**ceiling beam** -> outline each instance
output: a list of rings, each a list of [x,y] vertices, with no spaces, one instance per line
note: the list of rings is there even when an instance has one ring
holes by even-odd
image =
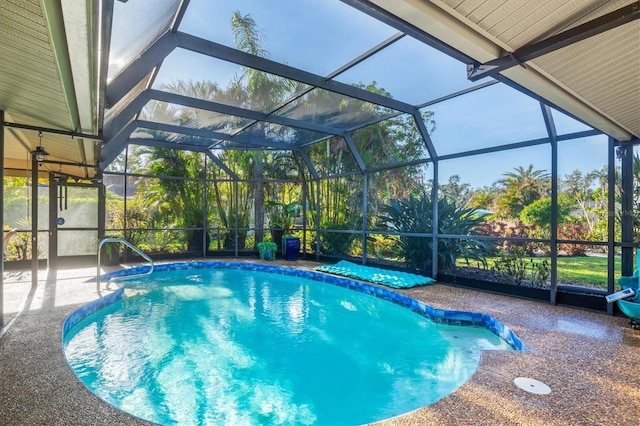
[[[421,135],[426,148],[430,157],[436,161],[438,158],[437,151],[431,139],[427,128],[421,113],[418,112],[413,115],[413,118],[418,130]]]
[[[124,126],[131,121],[150,100],[149,92],[145,90],[132,100],[131,100],[127,106],[114,117],[109,120],[105,125],[103,132],[104,140],[109,140]]]
[[[168,149],[181,150],[196,152],[202,152],[204,153],[209,152],[207,146],[197,145],[178,143],[162,140],[142,138],[132,138],[128,140],[128,144],[158,148]]]
[[[219,132],[209,130],[161,123],[141,120],[135,121],[137,127],[153,130],[162,131],[173,133],[179,133],[199,137],[204,137],[210,139],[219,139],[219,140],[265,147],[271,147],[279,149],[291,150],[295,147],[289,144],[274,142],[263,139],[241,135],[234,136]],[[214,144],[211,143],[205,147],[209,147]]]
[[[69,136],[73,138],[79,138],[95,140],[101,141],[103,136],[77,132],[50,128],[39,126],[30,125],[13,122],[6,122],[6,121],[1,124],[8,128],[15,128],[19,129],[37,131],[39,132],[53,134]]]
[[[118,132],[112,139],[102,145],[100,153],[100,166],[103,171],[117,156],[118,156],[127,145],[129,137],[136,127],[136,123],[132,121]]]
[[[501,145],[494,146],[472,150],[443,155],[438,158],[438,160],[447,160],[485,154],[517,149],[540,145],[550,143],[550,138],[548,137],[543,138]],[[559,135],[556,137],[557,141],[561,141],[577,139],[581,139],[594,136],[602,135],[603,133],[597,130],[587,130],[563,135]]]
[[[313,165],[311,160],[308,154],[304,149],[300,148],[297,151],[300,155],[308,169],[310,173],[315,180],[319,180],[319,176],[316,169]]]
[[[327,75],[327,78],[333,79],[340,74],[347,71],[352,68],[383,50],[406,36],[403,32],[398,32],[367,51],[356,57],[345,64],[336,70]]]
[[[328,79],[332,79],[342,73],[347,71],[399,40],[403,38],[405,34],[398,32],[392,36],[345,64],[336,70],[330,73],[325,77]],[[306,88],[298,92],[283,102],[275,106],[269,114],[275,114],[280,110],[288,105],[290,105],[316,88],[312,86],[307,86]],[[241,131],[255,124],[255,120],[244,126]],[[399,114],[402,112],[394,112],[394,114]]]
[[[181,23],[184,16],[189,5],[190,0],[181,0],[181,4],[179,6],[176,14],[172,23],[170,27],[170,31],[174,33],[177,31]]]
[[[219,157],[214,154],[209,150],[207,150],[206,153],[209,158],[234,180],[238,180],[239,179],[236,173],[233,172]]]
[[[342,135],[347,145],[348,149],[349,149],[362,174],[366,171],[366,166],[353,139],[350,134],[346,133]]]
[[[165,59],[165,57],[176,48],[176,41],[175,34],[168,31],[157,40],[136,59],[114,78],[108,85],[106,89],[106,103],[105,107],[109,108],[114,105],[137,84]]]
[[[67,43],[62,8],[60,2],[42,2],[42,10],[46,22],[46,26],[49,32],[49,37],[53,52],[53,58],[56,63],[64,95],[69,113],[69,127],[76,131],[81,129],[80,116],[76,96],[76,91],[73,78],[73,72],[71,66],[71,60],[69,56],[69,47]],[[92,123],[86,123],[90,129]]]
[[[98,31],[99,37],[97,44],[100,51],[97,66],[97,77],[98,81],[96,109],[97,120],[97,128],[102,130],[104,116],[107,81],[112,29],[113,13],[114,5],[112,0],[102,0],[102,14],[96,12],[94,15],[94,22]]]
[[[560,33],[543,40],[522,47],[509,54],[482,64],[473,63],[467,64],[468,79],[474,82],[488,76],[493,76],[502,71],[586,39],[640,18],[640,0],[631,4]]]
[[[209,131],[205,129],[191,128],[183,126],[174,125],[144,120],[135,120],[136,127],[145,129],[154,130],[162,132],[177,133],[188,136],[201,137],[209,139],[217,139],[223,135],[228,138],[230,135]],[[210,140],[205,144],[201,145],[206,148],[214,142]]]
[[[404,20],[400,20],[385,8],[384,2],[390,0],[378,0],[377,3],[383,3],[377,5],[375,0],[339,0],[344,3],[372,17],[377,20],[386,24],[423,43],[460,61],[466,63],[470,58],[434,36]],[[423,3],[428,3],[421,0],[417,0]],[[400,4],[397,0],[391,0]]]
[[[217,157],[206,147],[184,144],[178,144],[170,142],[151,139],[133,138],[128,141],[129,144],[133,144],[139,146],[145,146],[157,148],[175,149],[194,152],[201,152],[208,156],[211,160],[234,180],[238,180],[237,175],[232,171]]]
[[[321,133],[329,135],[338,135],[344,133],[343,129],[319,125],[306,121],[298,120],[280,116],[266,114],[261,112],[246,109],[216,102],[203,100],[173,93],[150,89],[149,92],[151,98],[157,100],[224,114],[277,124],[289,127],[297,128]]]
[[[178,47],[198,53],[269,73],[314,86],[350,97],[407,113],[412,113],[415,106],[344,83],[328,79],[325,77],[301,70],[284,64],[260,57],[217,43],[184,33],[176,33]]]

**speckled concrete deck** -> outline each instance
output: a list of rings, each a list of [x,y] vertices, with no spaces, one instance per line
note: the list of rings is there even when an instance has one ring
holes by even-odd
[[[401,291],[435,307],[488,313],[512,329],[528,347],[528,352],[485,352],[479,368],[475,375],[453,394],[429,406],[381,423],[397,425],[640,425],[640,331],[631,330],[626,319],[437,284]],[[38,287],[32,290],[29,273],[5,273],[4,300],[5,324],[11,324],[0,340],[0,425],[143,425],[148,423],[124,413],[103,402],[83,386],[67,365],[62,352],[61,337],[62,321],[80,306],[97,298],[94,284],[86,282],[96,276],[94,268],[81,269],[39,272]],[[530,394],[516,387],[512,380],[517,377],[529,377],[546,383],[553,391],[547,395]],[[308,268],[316,264],[299,260],[295,265]]]

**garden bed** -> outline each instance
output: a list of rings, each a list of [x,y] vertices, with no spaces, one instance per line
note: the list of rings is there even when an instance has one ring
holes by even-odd
[[[455,285],[487,291],[519,297],[533,300],[546,301],[550,301],[550,290],[547,288],[537,288],[530,286],[499,283],[495,279],[490,271],[478,269],[476,274],[466,270],[464,275],[460,274],[455,275],[442,273],[438,275],[438,281]]]

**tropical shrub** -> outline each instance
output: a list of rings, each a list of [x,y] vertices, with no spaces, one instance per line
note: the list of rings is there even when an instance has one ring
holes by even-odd
[[[535,235],[537,231],[535,226],[526,226],[522,221],[517,221],[511,224],[503,221],[493,220],[484,222],[481,226],[483,235],[499,238],[503,237],[518,238],[543,238],[539,235]],[[516,241],[505,241],[499,245],[492,246],[496,249],[508,250],[513,247],[522,247],[527,254],[533,254],[538,244],[530,241]],[[498,253],[495,251],[490,254],[494,255]]]
[[[526,263],[524,249],[521,247],[513,247],[509,249],[502,251],[499,256],[495,261],[491,269],[495,272],[499,282],[507,284],[523,285],[526,277]]]
[[[28,260],[32,258],[32,241],[30,232],[17,232],[8,242],[6,249],[3,255],[4,260],[12,261],[19,260]],[[30,229],[31,225],[31,221],[30,217],[24,217],[15,222],[19,229]],[[44,254],[41,248],[37,247],[37,255],[40,259]],[[7,226],[4,230],[9,230]]]
[[[552,199],[549,197],[545,197],[537,200],[526,206],[521,212],[519,216],[521,221],[526,225],[536,224],[545,228],[545,229],[549,229],[551,225],[551,209]],[[557,218],[559,225],[567,221],[572,208],[572,205],[568,203],[567,197],[558,196],[557,211]]]
[[[357,235],[357,234],[350,232],[329,232],[323,231],[320,235],[321,251],[326,254],[343,255],[351,254],[352,244]],[[349,230],[354,228],[348,223],[337,223],[326,221],[321,224],[322,229],[343,230]]]
[[[538,261],[531,258],[527,260],[524,248],[520,246],[515,246],[501,252],[499,256],[495,261],[491,269],[496,275],[498,281],[505,284],[526,285],[528,284],[534,287],[543,287],[547,284],[550,274],[550,265],[548,260],[544,259]]]
[[[297,201],[294,201],[290,203],[283,203],[269,200],[264,203],[269,217],[269,228],[282,230],[284,234],[290,234],[295,227],[295,222],[297,215],[297,208],[299,205]]]
[[[380,260],[388,259],[389,260],[402,260],[402,253],[399,244],[399,237],[395,235],[384,236],[382,235],[367,235],[367,250],[368,256]]]
[[[540,288],[546,287],[548,281],[550,276],[551,269],[549,260],[545,259],[541,259],[540,261],[535,261],[532,259],[530,259],[531,273],[530,279],[532,286]]]
[[[399,233],[420,234],[428,234],[433,232],[432,214],[433,210],[432,202],[428,194],[423,194],[419,197],[412,195],[408,198],[398,200],[392,199],[388,204],[381,207],[379,218],[379,225],[388,229]],[[438,200],[438,233],[449,235],[483,235],[481,226],[487,216],[477,213],[475,208],[458,207],[455,202],[443,198]],[[475,239],[457,238],[438,238],[438,268],[443,271],[454,271],[457,258],[483,261],[490,248],[490,243]],[[400,235],[399,242],[406,264],[410,267],[417,269],[420,273],[430,275],[432,270],[433,248],[433,241],[431,237],[425,236],[412,236]]]
[[[559,226],[558,231],[558,238],[564,240],[588,240],[589,234],[587,226],[581,220],[577,220],[573,221],[570,221]],[[563,243],[558,245],[558,249],[566,252],[570,256],[582,256],[586,254],[588,246],[584,244]]]

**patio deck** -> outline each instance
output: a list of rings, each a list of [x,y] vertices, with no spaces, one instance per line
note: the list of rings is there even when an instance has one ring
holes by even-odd
[[[629,328],[627,319],[438,284],[399,291],[439,308],[484,312],[490,314],[513,330],[528,347],[528,352],[485,352],[479,368],[475,375],[453,394],[429,406],[381,423],[397,425],[451,425],[474,424],[511,425],[636,425],[640,423],[640,377],[637,364],[640,356],[640,332]],[[5,272],[4,299],[5,325],[11,324],[0,340],[0,425],[51,425],[55,424],[96,425],[141,425],[150,424],[120,411],[100,400],[81,383],[67,365],[62,352],[61,333],[63,320],[80,306],[96,298],[95,283],[86,282],[95,277],[95,268],[39,271],[38,287],[32,290],[30,273]],[[547,395],[529,394],[513,384],[515,377],[529,377],[546,383],[553,391]],[[310,268],[318,264],[309,261],[283,262],[288,266]]]

